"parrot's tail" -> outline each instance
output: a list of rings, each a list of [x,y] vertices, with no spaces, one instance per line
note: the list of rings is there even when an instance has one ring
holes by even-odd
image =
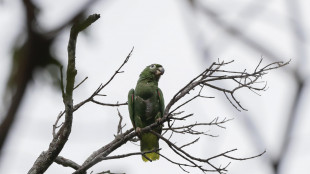
[[[145,152],[154,150],[159,149],[159,145],[158,141],[159,141],[157,136],[151,133],[143,133],[141,137],[141,152]],[[151,152],[144,155],[146,156],[145,158],[142,154],[142,160],[145,162],[152,160],[152,161],[160,159],[159,158],[159,152]],[[148,158],[150,159],[147,159]]]

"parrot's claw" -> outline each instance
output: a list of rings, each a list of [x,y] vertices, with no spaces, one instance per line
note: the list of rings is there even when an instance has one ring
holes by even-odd
[[[139,137],[140,135],[141,137],[141,128],[139,127],[137,127],[136,130],[135,130]]]

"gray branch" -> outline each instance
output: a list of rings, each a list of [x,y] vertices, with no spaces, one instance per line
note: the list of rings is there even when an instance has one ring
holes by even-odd
[[[69,159],[65,158],[61,156],[58,156],[55,160],[56,163],[65,167],[70,167],[77,170],[80,166],[80,165]]]
[[[63,100],[65,107],[65,119],[64,123],[60,128],[57,133],[55,133],[47,151],[42,152],[35,162],[32,167],[28,172],[28,174],[40,174],[45,172],[48,168],[55,160],[63,148],[66,143],[71,132],[72,123],[74,107],[73,106],[73,94],[75,78],[77,71],[75,67],[75,52],[77,37],[80,32],[85,29],[101,17],[99,16],[101,15],[95,14],[89,16],[86,20],[80,23],[73,25],[71,29],[69,42],[68,45],[68,58],[66,86],[65,92],[63,92]],[[57,127],[57,125],[54,126]]]
[[[179,109],[198,97],[203,97],[200,90],[197,96],[177,106],[176,109],[172,109],[180,99],[187,95],[198,86],[202,87],[204,86],[214,88],[220,91],[225,90],[224,91],[233,95],[236,90],[243,88],[247,88],[259,91],[264,89],[266,87],[253,87],[257,82],[258,77],[260,78],[269,71],[286,65],[290,62],[282,63],[284,62],[278,62],[270,64],[262,68],[259,68],[261,61],[253,73],[248,73],[244,71],[236,72],[220,70],[222,67],[233,62],[234,61],[228,62],[214,63],[208,68],[192,80],[179,91],[175,94],[166,107],[164,113],[163,118],[156,122],[148,126],[141,129],[141,133],[151,131],[161,139],[164,140],[173,151],[187,161],[190,164],[181,163],[173,161],[162,155],[164,158],[173,163],[180,166],[182,170],[187,172],[183,167],[196,167],[205,172],[216,172],[221,173],[226,172],[230,163],[223,167],[217,167],[210,162],[213,158],[224,157],[233,160],[245,160],[258,157],[265,153],[264,151],[256,156],[254,156],[247,158],[238,158],[230,156],[228,154],[238,149],[234,149],[206,159],[202,159],[197,157],[191,156],[190,154],[183,150],[183,148],[197,142],[199,140],[195,140],[180,147],[175,146],[170,140],[163,137],[163,136],[152,131],[156,127],[172,120],[175,121],[183,121],[187,118],[194,115],[180,116],[179,120],[177,116],[184,112],[175,112]],[[117,135],[114,140],[92,153],[74,173],[75,174],[84,174],[89,168],[106,159],[112,159],[130,156],[133,154],[125,154],[118,156],[109,156],[112,152],[138,135],[133,128]],[[189,124],[182,127],[175,127],[169,126],[168,130],[175,132],[180,129],[183,129],[183,133],[190,134],[196,134],[198,135],[205,134],[205,132],[199,132],[191,129],[196,126],[206,126],[215,125],[224,128],[221,124],[222,124],[230,120],[225,118],[225,119],[219,122],[217,117],[216,119],[209,123],[203,123]],[[212,86],[206,85],[211,82],[218,81],[221,80],[231,80],[238,85],[233,89],[229,90],[213,85]],[[208,169],[201,166],[201,162],[209,165],[212,169]],[[238,102],[235,97],[232,101]],[[94,94],[101,88],[100,86]],[[239,102],[238,106],[242,108]],[[236,79],[240,79],[236,83]]]

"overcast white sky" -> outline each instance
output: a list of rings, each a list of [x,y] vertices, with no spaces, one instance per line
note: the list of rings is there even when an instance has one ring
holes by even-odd
[[[134,46],[135,48],[131,58],[124,68],[125,73],[118,75],[102,93],[109,96],[97,100],[109,103],[126,102],[128,90],[135,87],[138,76],[145,66],[154,63],[161,63],[165,69],[165,73],[160,80],[159,85],[164,94],[166,102],[184,85],[192,78],[205,69],[213,61],[234,59],[235,63],[228,68],[237,70],[254,69],[262,56],[267,56],[252,48],[243,42],[227,34],[203,14],[191,11],[184,0],[138,0],[126,1],[98,1],[90,10],[88,14],[99,13],[102,17],[84,33],[79,35],[77,47],[77,83],[87,76],[87,81],[75,91],[74,102],[76,103],[86,98],[102,83],[108,80]],[[257,154],[266,149],[268,153],[260,158],[247,161],[233,161],[228,169],[231,174],[243,173],[264,174],[273,174],[266,161],[278,155],[284,127],[292,98],[291,92],[295,89],[292,78],[285,69],[271,72],[265,78],[268,82],[269,89],[259,97],[248,90],[239,94],[240,102],[250,111],[238,113],[221,94],[209,89],[204,90],[205,95],[217,97],[215,99],[197,100],[184,108],[187,113],[195,113],[195,117],[191,121],[210,121],[217,116],[221,118],[235,118],[232,122],[227,123],[225,130],[210,126],[210,132],[220,138],[203,137],[190,151],[200,157],[208,157],[237,147],[239,151],[232,153],[237,157],[245,157]],[[309,1],[297,1],[300,22],[304,32],[302,45],[306,51],[302,60],[297,58],[301,55],[296,52],[296,40],[292,31],[292,14],[288,13],[288,0],[257,1],[253,0],[208,0],[203,3],[218,13],[218,17],[241,30],[244,35],[254,39],[276,53],[277,57],[271,57],[282,61],[293,60],[288,69],[298,66],[306,78],[308,77],[309,33]],[[59,112],[64,108],[60,92],[52,85],[52,81],[46,72],[41,72],[29,86],[23,102],[18,113],[18,117],[4,150],[0,163],[0,173],[18,174],[27,172],[41,152],[47,149],[52,137],[52,126]],[[72,133],[61,155],[81,164],[91,153],[112,140],[117,129],[118,117],[116,108],[111,108],[88,104],[75,113]],[[0,3],[0,74],[0,96],[4,95],[6,83],[10,68],[11,47],[18,33],[23,27],[23,13],[22,4],[16,0],[5,0]],[[305,90],[303,103],[299,109],[296,129],[292,134],[293,143],[289,153],[290,157],[282,168],[281,174],[306,173],[308,170],[306,164],[310,159],[310,153],[308,149],[310,145],[310,123],[308,101],[309,92]],[[150,163],[144,163],[139,155],[128,158],[101,162],[90,170],[95,173],[107,170],[117,173],[183,173],[180,168],[163,159]],[[44,29],[49,29],[58,25],[80,7],[85,0],[73,1],[47,0],[37,2],[42,9],[39,22]],[[67,55],[66,50],[70,31],[66,30],[57,41],[54,47],[55,53],[65,65]],[[139,147],[131,143],[127,143],[112,154],[119,154],[139,151]],[[45,173],[73,173],[72,169],[53,164]],[[124,117],[125,129],[129,129],[131,126],[126,106],[118,108]],[[259,131],[262,142],[250,133],[249,120]],[[178,160],[164,143],[160,142],[162,153]],[[195,138],[175,136],[173,140],[180,145]],[[228,161],[220,158],[216,163],[225,165]],[[6,110],[6,106],[1,99],[1,111]],[[270,63],[267,57],[262,64]],[[200,173],[195,168],[191,173]]]

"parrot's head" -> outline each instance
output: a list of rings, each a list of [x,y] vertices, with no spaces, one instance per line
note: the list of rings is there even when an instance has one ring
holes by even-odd
[[[158,82],[159,79],[161,75],[163,75],[165,70],[164,69],[162,66],[163,65],[157,64],[152,64],[148,66],[142,71],[142,73],[140,75],[140,79],[151,81],[154,80]]]

